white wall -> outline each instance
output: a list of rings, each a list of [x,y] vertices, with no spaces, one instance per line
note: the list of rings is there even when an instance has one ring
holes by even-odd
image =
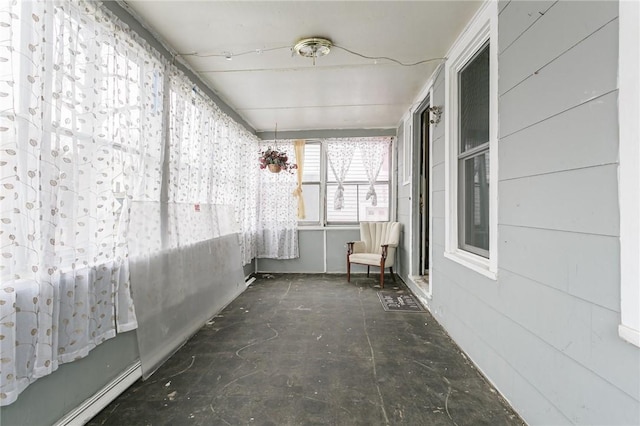
[[[261,273],[346,273],[346,242],[360,240],[359,227],[351,227],[318,228],[320,227],[299,228],[299,258],[286,260],[264,259],[256,259],[257,271]],[[352,265],[352,273],[366,272],[366,267],[359,265]]]

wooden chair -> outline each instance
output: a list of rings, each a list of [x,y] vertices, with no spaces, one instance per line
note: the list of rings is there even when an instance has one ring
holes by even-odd
[[[380,267],[380,287],[384,289],[384,267],[390,268],[392,278],[395,283],[395,278],[393,272],[393,266],[395,258],[395,251],[398,245],[400,236],[401,224],[397,222],[360,222],[360,235],[361,241],[347,242],[347,279],[350,283],[350,272],[352,263],[367,265],[367,276],[369,276],[370,266],[376,266]]]

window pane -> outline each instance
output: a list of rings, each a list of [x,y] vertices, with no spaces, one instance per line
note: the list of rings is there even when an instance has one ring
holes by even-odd
[[[462,185],[461,192],[461,202],[460,211],[462,216],[460,220],[460,240],[462,247],[478,254],[488,257],[489,243],[489,175],[490,169],[488,152],[484,152],[475,156],[460,161],[461,181]],[[473,250],[474,247],[481,250]]]
[[[354,182],[368,182],[368,178],[366,172],[362,159],[362,156],[359,150],[355,150],[349,169],[345,178],[345,181]],[[389,156],[386,152],[382,164],[377,180],[378,181],[389,181]],[[328,182],[336,182],[335,176],[329,167],[328,174]]]
[[[389,221],[389,184],[374,185],[377,197],[377,205],[372,207],[371,199],[367,200],[365,199],[369,189],[369,185],[359,185],[358,191],[360,204],[359,207],[359,221]]]
[[[303,173],[303,181],[306,182],[312,181],[313,182],[319,182],[321,178],[320,177],[320,171],[321,145],[318,143],[305,143],[305,149]]]
[[[460,153],[472,149],[489,141],[489,46],[487,43],[459,74],[460,109],[459,113],[460,125]]]
[[[384,157],[380,171],[380,172],[377,178],[377,181],[388,181],[389,179],[389,168],[390,170],[389,160],[390,154],[387,152]]]
[[[342,210],[334,210],[334,199],[337,185],[329,184],[327,188],[328,193],[327,200],[327,222],[347,222],[370,221],[385,221],[389,220],[389,185],[385,183],[377,185],[375,187],[377,198],[377,205],[372,207],[371,199],[366,200],[366,196],[369,188],[368,184],[344,184],[344,205]]]
[[[304,197],[306,218],[298,220],[303,223],[318,223],[320,219],[319,213],[320,211],[320,184],[302,184],[303,192],[303,196]]]
[[[327,184],[327,222],[358,222],[358,194],[357,185],[344,185],[344,199],[343,208],[340,210],[334,210],[334,199],[337,188],[337,184]]]

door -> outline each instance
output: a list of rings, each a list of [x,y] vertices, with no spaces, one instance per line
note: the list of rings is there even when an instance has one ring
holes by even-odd
[[[429,122],[430,118],[429,105],[426,105],[420,116],[420,130],[419,135],[420,157],[420,194],[419,196],[420,204],[419,214],[420,242],[419,272],[421,276],[428,275],[429,265],[429,203],[430,198],[429,195],[429,145],[430,141]]]

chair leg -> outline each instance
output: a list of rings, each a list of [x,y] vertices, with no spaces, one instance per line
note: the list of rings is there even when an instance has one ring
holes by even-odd
[[[393,270],[393,267],[390,267],[390,271],[392,279],[395,285],[396,282],[395,277]]]
[[[383,289],[384,287],[384,257],[381,261],[380,266],[380,288]]]
[[[350,282],[350,262],[348,256],[347,259],[347,281]]]
[[[367,277],[369,277],[370,271],[370,267],[368,264],[367,269]]]

